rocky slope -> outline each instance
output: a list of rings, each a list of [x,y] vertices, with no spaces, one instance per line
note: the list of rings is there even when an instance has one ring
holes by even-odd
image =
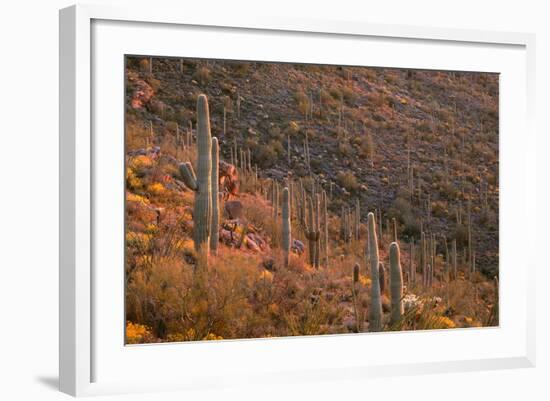
[[[220,140],[222,159],[229,161],[231,146],[251,150],[252,164],[257,165],[259,177],[281,179],[289,174],[295,177],[312,177],[333,194],[330,208],[337,216],[342,206],[351,206],[359,198],[364,219],[368,210],[381,209],[384,220],[394,217],[398,218],[400,237],[406,241],[418,237],[420,226],[438,235],[456,239],[461,249],[466,245],[465,223],[469,203],[477,268],[491,275],[498,273],[498,75],[488,74],[351,67],[275,64],[132,57],[127,59],[127,152],[155,145],[179,160],[184,156],[175,152],[177,131],[182,132],[195,125],[195,103],[199,93],[207,93],[210,104],[212,131]],[[410,193],[409,168],[413,170],[413,194]],[[306,138],[309,148],[309,165],[304,148]],[[438,251],[444,253],[441,241]],[[149,139],[151,128],[155,134]]]

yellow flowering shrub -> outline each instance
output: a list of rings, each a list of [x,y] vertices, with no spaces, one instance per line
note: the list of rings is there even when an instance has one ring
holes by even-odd
[[[147,191],[154,195],[161,196],[165,194],[166,194],[167,190],[166,189],[162,183],[157,182],[152,184],[151,184],[147,187]]]
[[[149,156],[141,155],[132,159],[129,163],[130,167],[134,169],[149,168],[153,166],[153,160]]]
[[[223,337],[215,335],[214,333],[209,333],[208,335],[203,338],[203,340],[211,341],[212,340],[223,340]]]
[[[128,187],[128,188],[135,189],[133,190],[138,189],[142,187],[142,183],[140,179],[136,175],[133,169],[129,168],[127,168],[126,173],[126,179]]]
[[[154,339],[149,327],[139,324],[128,321],[126,327],[126,344],[139,344],[143,343],[152,342]]]
[[[150,235],[145,234],[140,232],[135,232],[131,231],[126,234],[126,240],[127,246],[132,247],[140,247],[144,248],[144,247],[148,246],[149,243],[151,238]]]
[[[446,329],[450,328],[454,328],[457,326],[456,325],[453,320],[445,316],[439,316],[437,319],[437,328]]]
[[[359,277],[359,281],[363,286],[370,287],[371,283],[371,279],[368,277],[364,275],[360,275]]]
[[[127,201],[132,202],[140,203],[144,205],[148,205],[150,203],[148,199],[142,196],[131,192],[127,192],[126,197]]]
[[[271,282],[273,279],[273,274],[269,271],[264,269],[260,274],[260,279],[264,280],[269,281]]]

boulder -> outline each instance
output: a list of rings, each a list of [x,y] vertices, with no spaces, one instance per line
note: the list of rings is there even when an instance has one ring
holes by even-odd
[[[261,252],[261,250],[259,246],[254,240],[249,233],[246,238],[246,244],[247,248],[255,252]]]
[[[148,83],[143,80],[139,79],[130,79],[134,85],[134,90],[132,94],[131,102],[131,107],[135,109],[140,109],[146,104],[150,101],[154,94],[154,90]]]
[[[292,252],[293,252],[300,255],[301,254],[303,253],[305,249],[305,245],[300,240],[294,239],[292,241],[291,248]]]
[[[229,201],[225,202],[224,209],[228,219],[233,220],[239,219],[242,215],[244,207],[242,203],[240,201],[234,200],[233,201]]]
[[[250,240],[254,242],[258,246],[261,251],[265,251],[267,248],[267,244],[265,240],[259,235],[256,233],[248,233],[247,236],[248,240]]]
[[[223,161],[219,161],[219,183],[220,193],[222,194],[223,198],[227,200],[231,196],[237,196],[239,189],[239,179],[238,172],[235,166],[229,163]]]

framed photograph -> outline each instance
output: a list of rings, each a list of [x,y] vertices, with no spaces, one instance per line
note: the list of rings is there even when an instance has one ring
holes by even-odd
[[[534,251],[528,236],[535,229],[534,133],[531,127],[534,96],[534,36],[526,34],[375,25],[355,22],[252,18],[235,21],[145,9],[117,9],[101,6],[74,6],[60,11],[60,387],[65,393],[81,395],[190,389],[319,380],[534,366],[535,356],[534,321]]]

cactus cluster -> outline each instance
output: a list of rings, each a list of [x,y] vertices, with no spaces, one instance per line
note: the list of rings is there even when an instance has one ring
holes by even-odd
[[[353,210],[349,208],[342,207],[341,211],[340,226],[340,236],[343,241],[347,243],[351,242],[353,240],[358,241],[360,238],[360,204],[358,199],[356,199],[355,206]]]
[[[279,241],[285,257],[285,263],[288,267],[292,241],[292,213],[293,209],[308,242],[309,263],[316,268],[329,265],[329,245],[327,203],[327,193],[313,182],[310,191],[306,191],[301,179],[296,183],[287,178],[282,192],[277,181],[273,179],[271,190],[265,192],[272,204],[275,229],[280,231],[281,237],[274,235],[274,246]],[[193,241],[197,252],[207,249],[216,254],[218,246],[219,218],[219,146],[217,138],[211,137],[207,96],[200,95],[197,102],[197,163],[198,173],[196,177],[190,162],[180,164],[181,175],[186,185],[195,192]],[[391,309],[390,324],[398,321],[403,314],[402,298],[403,294],[403,271],[401,266],[397,223],[395,219],[386,219],[387,237],[383,237],[381,208],[368,215],[368,239],[366,244],[371,280],[369,316],[369,331],[378,331],[382,330],[382,315],[381,298],[386,289],[387,273],[378,255],[379,241],[383,238],[389,238],[389,290],[391,294]],[[422,274],[422,284],[427,287],[433,286],[437,260],[437,240],[435,234],[426,232],[422,219],[419,247],[419,267]],[[343,242],[360,241],[361,228],[359,199],[355,199],[354,208],[342,207],[340,232]],[[447,238],[443,236],[445,259],[442,276],[450,279],[457,278],[458,261],[457,242],[454,238],[449,246]],[[241,174],[255,176],[257,182],[257,170],[252,170],[250,149],[238,149],[236,142],[230,149],[231,160],[240,170]],[[470,274],[475,272],[475,252],[473,248],[470,204],[467,206],[467,247],[464,251],[464,262]],[[409,244],[409,264],[406,274],[409,285],[416,285],[415,246],[413,239]],[[359,331],[360,325],[357,304],[357,280],[359,266],[355,265],[353,271],[353,285],[354,311]],[[414,197],[413,168],[410,164],[410,150],[407,165],[408,186],[411,193],[411,201]],[[304,143],[304,157],[310,170],[309,139],[306,132]],[[430,194],[424,200],[427,222],[430,222],[432,210]],[[189,150],[192,142],[192,124],[183,143],[183,149]],[[462,224],[464,219],[460,202],[456,214],[457,224]],[[176,143],[181,141],[179,126],[176,126]],[[288,137],[288,163],[291,161],[291,145]],[[224,133],[226,129],[226,114],[224,109]],[[421,182],[417,180],[420,195]],[[279,227],[279,214],[282,221]],[[332,194],[332,182],[330,188]]]
[[[316,268],[319,268],[320,264],[320,256],[319,252],[320,248],[319,243],[320,236],[319,219],[319,200],[317,195],[313,193],[307,199],[308,206],[307,209],[307,219],[305,227],[305,233],[308,241],[309,255],[309,263]]]

